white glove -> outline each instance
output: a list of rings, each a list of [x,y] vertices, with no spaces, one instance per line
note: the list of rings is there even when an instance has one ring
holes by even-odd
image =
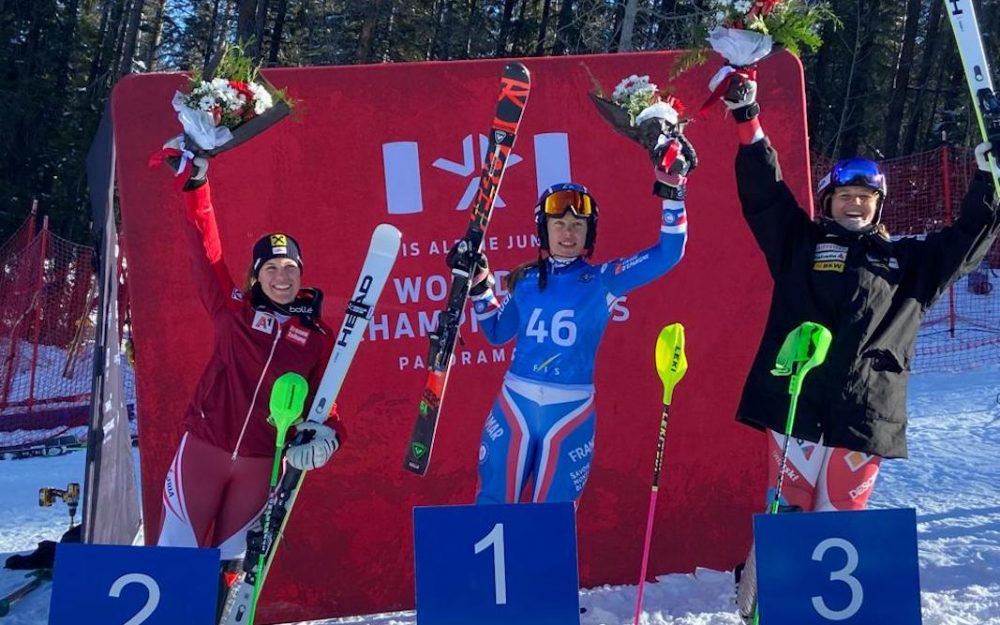
[[[723,65],[709,82],[709,90],[714,93],[717,87],[725,80],[733,82],[722,95],[722,99],[726,107],[730,110],[734,110],[753,105],[756,101],[757,89],[757,82],[745,76],[735,74],[736,70],[731,65]]]
[[[992,149],[992,145],[989,141],[985,141],[976,146],[975,151],[975,158],[979,170],[989,173],[991,172],[990,165],[987,155]],[[993,173],[996,175],[1000,175],[1000,170],[998,170],[996,165],[994,165]],[[995,164],[997,161],[997,156],[994,152],[993,158]]]
[[[307,470],[319,468],[327,463],[340,446],[336,431],[324,424],[310,421],[305,421],[297,426],[297,435],[302,434],[302,441],[289,446],[285,453],[287,464],[296,469]]]

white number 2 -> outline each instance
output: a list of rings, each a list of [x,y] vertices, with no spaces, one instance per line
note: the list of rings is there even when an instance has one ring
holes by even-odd
[[[551,322],[551,340],[560,347],[568,347],[574,344],[577,336],[577,328],[573,320],[575,311],[570,309],[557,311],[553,316]],[[543,311],[539,308],[535,308],[530,316],[525,336],[534,337],[539,344],[549,338],[549,333],[546,329],[546,322],[540,319]]]
[[[497,523],[488,534],[475,544],[475,554],[479,554],[491,546],[494,546],[494,571],[495,605],[503,605],[507,604],[506,589],[505,552],[504,546],[503,523]]]
[[[109,596],[117,598],[120,597],[121,592],[125,586],[135,583],[145,586],[147,590],[147,600],[142,609],[126,622],[122,625],[140,625],[148,619],[150,615],[154,612],[160,600],[160,590],[156,581],[151,577],[147,575],[138,573],[130,573],[122,576],[115,580],[109,592]]]
[[[823,617],[829,620],[836,621],[846,620],[856,614],[861,607],[864,595],[862,586],[856,577],[850,575],[857,567],[859,560],[858,552],[852,543],[842,538],[828,538],[817,545],[812,555],[813,561],[822,561],[823,557],[827,550],[835,548],[843,550],[847,555],[847,563],[843,568],[830,574],[830,581],[840,581],[847,584],[851,592],[851,600],[847,607],[841,610],[831,610],[820,595],[811,597],[814,609]]]

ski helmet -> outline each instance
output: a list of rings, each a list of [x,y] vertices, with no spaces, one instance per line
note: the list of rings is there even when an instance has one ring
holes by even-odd
[[[586,217],[588,224],[588,228],[584,246],[584,253],[588,258],[593,252],[596,240],[599,211],[597,202],[583,185],[572,183],[559,183],[549,187],[541,194],[535,208],[535,219],[537,227],[537,232],[541,250],[549,252],[549,244],[547,230],[547,221],[548,217],[558,218],[564,216],[567,211],[571,211],[575,217]]]
[[[887,193],[887,187],[886,178],[876,162],[866,159],[857,157],[838,161],[831,169],[819,182],[817,189],[817,195],[823,216],[831,218],[831,204],[833,192],[836,188],[846,186],[859,186],[869,188],[877,194],[876,210],[872,223],[877,226],[881,220],[883,204]]]

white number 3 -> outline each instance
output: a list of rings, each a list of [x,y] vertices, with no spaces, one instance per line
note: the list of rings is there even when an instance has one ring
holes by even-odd
[[[822,561],[823,557],[827,550],[835,548],[843,550],[847,555],[847,562],[843,568],[830,574],[830,581],[841,581],[849,586],[851,593],[851,600],[846,608],[839,610],[831,610],[820,595],[811,597],[814,609],[823,617],[832,621],[841,621],[849,618],[856,614],[861,607],[864,595],[862,586],[858,579],[850,575],[857,567],[859,560],[858,553],[854,545],[845,539],[837,538],[828,538],[817,545],[812,555],[813,561]]]

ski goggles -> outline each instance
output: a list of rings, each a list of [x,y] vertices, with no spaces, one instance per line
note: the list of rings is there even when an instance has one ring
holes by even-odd
[[[542,209],[545,215],[551,217],[562,217],[569,210],[577,217],[590,217],[596,213],[597,209],[596,203],[587,192],[574,189],[561,189],[548,194],[542,201]]]
[[[823,179],[820,184],[820,191],[829,187],[856,186],[867,187],[879,192],[884,196],[887,190],[885,177],[875,162],[860,158],[853,158],[837,162],[828,176]]]

